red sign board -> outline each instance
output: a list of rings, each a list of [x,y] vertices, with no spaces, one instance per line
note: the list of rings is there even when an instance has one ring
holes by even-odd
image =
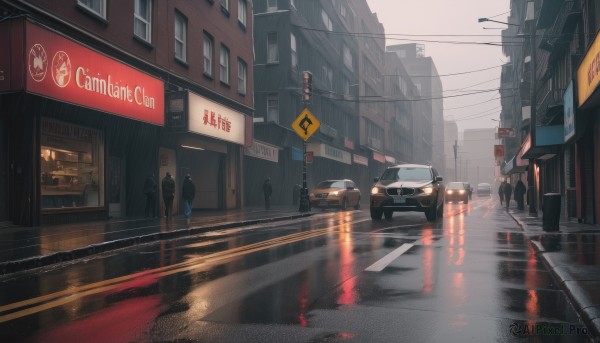
[[[494,156],[497,157],[504,157],[505,155],[505,149],[504,145],[494,145]]]
[[[308,164],[313,163],[313,161],[314,153],[311,151],[307,151],[305,155],[306,163]]]
[[[385,163],[386,162],[385,155],[378,153],[374,151],[373,152],[373,159],[381,163]]]
[[[159,80],[64,37],[28,22],[26,29],[26,46],[25,55],[27,80],[26,85],[27,91],[52,98],[153,124],[164,125],[164,83]]]
[[[508,138],[512,138],[515,137],[515,132],[514,128],[498,128],[498,139]]]

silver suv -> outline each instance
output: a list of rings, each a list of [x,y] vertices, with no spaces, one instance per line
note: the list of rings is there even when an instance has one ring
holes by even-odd
[[[388,167],[384,172],[381,177],[374,179],[375,183],[371,190],[370,201],[370,212],[372,220],[380,220],[384,214],[386,219],[390,219],[395,211],[401,212],[410,211],[424,212],[428,221],[434,221],[439,217],[443,217],[444,195],[444,186],[442,183],[443,179],[433,167],[425,165],[409,164],[405,164]]]

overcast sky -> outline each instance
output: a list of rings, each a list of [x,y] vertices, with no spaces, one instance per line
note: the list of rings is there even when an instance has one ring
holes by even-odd
[[[478,23],[478,18],[498,16],[492,19],[505,22],[509,11],[509,0],[367,0],[372,11],[376,13],[386,32],[386,45],[412,43],[399,38],[412,39],[425,46],[425,55],[433,58],[440,75],[464,72],[498,66],[506,62],[506,58],[502,53],[501,47],[481,45],[468,45],[427,42],[423,40],[494,42],[500,42],[501,29],[483,29],[485,28],[506,28],[506,25],[491,23]],[[499,119],[500,100],[487,101],[499,97],[498,91],[444,99],[444,115],[447,120],[457,120],[459,131],[469,128],[496,127],[498,123],[490,119]],[[460,94],[450,91],[476,85],[465,90],[479,91],[499,88],[501,67],[490,70],[455,76],[441,77],[446,96]],[[432,35],[427,37],[410,37],[388,36],[391,34]],[[449,37],[444,35],[491,35],[484,37],[475,37],[463,36]],[[451,108],[470,106],[460,109]],[[471,106],[482,102],[486,103]]]

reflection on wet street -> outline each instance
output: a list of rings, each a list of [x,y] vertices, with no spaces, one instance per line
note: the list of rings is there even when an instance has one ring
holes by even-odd
[[[509,216],[489,198],[475,199],[468,204],[447,204],[443,219],[430,224],[421,213],[395,213],[391,220],[372,221],[367,211],[326,211],[305,219],[277,223],[241,230],[211,232],[200,236],[151,244],[50,268],[6,276],[0,282],[0,337],[1,341],[61,342],[79,340],[103,342],[112,341],[334,342],[338,341],[375,342],[406,341],[412,342],[521,341],[588,342],[587,331],[563,292],[557,289],[550,274],[540,261],[530,240]],[[598,263],[598,236],[577,233],[555,237],[544,236],[541,245],[572,251],[581,265]],[[383,267],[370,269],[376,262]]]

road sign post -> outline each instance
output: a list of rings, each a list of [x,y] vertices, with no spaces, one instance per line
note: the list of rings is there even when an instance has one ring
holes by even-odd
[[[320,123],[306,107],[292,124],[292,127],[297,134],[303,139],[303,182],[299,208],[299,212],[308,212],[310,208],[307,185],[307,153],[306,140],[318,130]]]

